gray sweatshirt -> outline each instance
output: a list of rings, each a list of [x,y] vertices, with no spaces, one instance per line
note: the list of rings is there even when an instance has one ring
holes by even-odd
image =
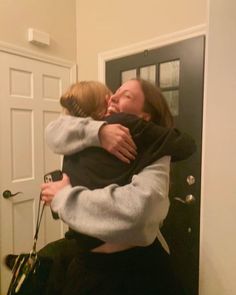
[[[170,157],[164,157],[150,165],[137,175],[133,176],[131,183],[122,187],[112,184],[102,189],[90,190],[84,187],[78,186],[73,188],[68,186],[59,192],[55,197],[51,205],[52,208],[69,227],[81,233],[95,237],[110,243],[127,243],[139,246],[145,246],[151,244],[154,240],[157,237],[167,252],[168,247],[160,231],[161,225],[167,214],[169,206],[168,192],[169,188],[169,175]],[[46,129],[46,141],[52,150],[57,153],[64,154],[71,154],[90,146],[99,146],[98,133],[99,129],[105,122],[98,121],[94,121],[90,118],[79,118],[68,116],[60,116],[58,119],[50,123]]]

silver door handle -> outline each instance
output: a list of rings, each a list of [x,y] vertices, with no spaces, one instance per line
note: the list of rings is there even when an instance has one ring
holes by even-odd
[[[181,198],[175,197],[174,200],[175,200],[182,203],[187,205],[191,205],[195,203],[196,199],[192,194],[190,194],[186,196],[185,199],[185,200]]]

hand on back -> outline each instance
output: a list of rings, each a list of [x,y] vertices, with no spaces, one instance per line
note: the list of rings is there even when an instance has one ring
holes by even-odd
[[[130,161],[135,159],[135,157],[137,154],[136,150],[136,146],[130,134],[129,129],[119,124],[108,124],[102,126],[99,131],[99,136],[100,142],[102,147],[110,153],[116,156],[117,158],[126,163],[130,163]]]

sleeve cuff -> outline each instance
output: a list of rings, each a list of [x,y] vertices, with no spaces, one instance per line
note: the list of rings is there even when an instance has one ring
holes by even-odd
[[[64,205],[69,194],[72,188],[72,186],[71,185],[67,185],[56,194],[51,203],[51,207],[52,211],[58,214],[60,218],[60,210]]]

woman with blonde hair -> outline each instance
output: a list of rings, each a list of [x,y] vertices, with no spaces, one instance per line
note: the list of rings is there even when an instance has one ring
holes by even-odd
[[[95,120],[101,120],[105,115],[107,108],[107,100],[111,96],[112,92],[103,84],[97,81],[82,81],[71,85],[66,92],[62,95],[60,99],[60,103],[64,109],[65,113],[72,116],[81,117],[91,117]]]

